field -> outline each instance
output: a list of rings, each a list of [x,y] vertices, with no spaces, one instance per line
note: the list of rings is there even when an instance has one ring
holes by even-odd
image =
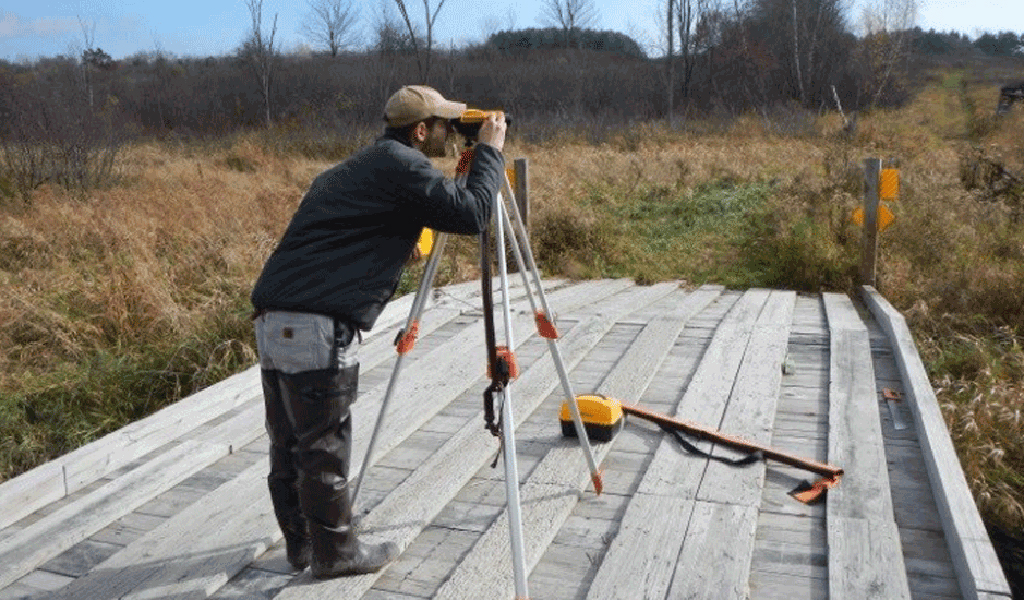
[[[950,69],[932,73],[909,106],[859,114],[856,134],[844,134],[840,116],[787,109],[720,120],[684,121],[672,130],[656,122],[594,132],[553,128],[541,139],[512,131],[505,155],[530,159],[533,245],[545,275],[577,278],[631,277],[641,284],[667,279],[720,283],[733,288],[761,286],[809,291],[852,291],[857,283],[861,233],[848,217],[862,195],[861,165],[868,156],[899,161],[902,172],[901,198],[891,206],[897,222],[880,236],[878,288],[908,319],[926,363],[968,479],[986,521],[999,540],[1024,536],[1024,329],[1024,189],[1024,105],[996,118],[997,82]],[[26,200],[8,199],[0,207],[0,409],[0,481],[13,476],[253,364],[255,350],[248,319],[250,287],[313,176],[332,163],[308,158],[284,145],[273,131],[239,134],[208,143],[136,142],[118,156],[115,185],[83,195],[43,184]],[[477,277],[475,242],[461,238],[442,263],[440,285]],[[351,131],[352,148],[371,140],[375,131]],[[402,291],[410,291],[420,272],[408,269]],[[437,161],[450,174],[455,159]]]

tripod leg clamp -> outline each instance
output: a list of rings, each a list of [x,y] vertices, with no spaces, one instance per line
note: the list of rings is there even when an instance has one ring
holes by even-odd
[[[498,365],[496,377],[492,371],[491,365],[488,365],[487,376],[494,380],[501,382],[502,386],[506,385],[511,380],[518,378],[520,372],[516,357],[513,351],[506,346],[496,346],[496,358]]]
[[[537,311],[535,314],[535,320],[539,335],[547,339],[557,339],[559,336],[556,328],[553,322],[541,311]]]
[[[419,325],[418,321],[413,321],[408,330],[401,330],[396,338],[395,343],[398,354],[403,355],[411,351],[414,346],[419,333]]]

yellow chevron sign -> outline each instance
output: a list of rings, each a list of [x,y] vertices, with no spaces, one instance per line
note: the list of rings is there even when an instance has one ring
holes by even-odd
[[[893,214],[885,204],[880,204],[878,208],[877,225],[878,231],[883,231],[889,227],[893,222],[895,218]],[[864,226],[865,213],[863,207],[860,206],[854,209],[852,216],[852,220],[859,226]]]
[[[879,198],[884,201],[894,201],[898,199],[900,188],[900,169],[892,168],[881,169],[879,187]]]

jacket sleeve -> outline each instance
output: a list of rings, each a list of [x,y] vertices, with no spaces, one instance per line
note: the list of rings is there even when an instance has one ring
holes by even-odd
[[[483,230],[491,215],[492,206],[502,182],[504,163],[503,155],[494,147],[484,144],[477,144],[475,154],[465,183],[457,183],[435,168],[427,157],[419,153],[411,167],[398,183],[403,190],[409,209],[419,215],[425,226],[438,231],[459,234],[476,234]]]

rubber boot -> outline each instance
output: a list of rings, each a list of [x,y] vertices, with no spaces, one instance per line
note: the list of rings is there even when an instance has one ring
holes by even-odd
[[[311,553],[307,522],[300,509],[298,490],[298,474],[295,461],[296,441],[290,422],[278,373],[270,370],[262,370],[262,379],[267,419],[266,426],[270,443],[269,453],[270,471],[267,480],[274,511],[286,543],[287,561],[296,570],[301,571],[309,565]]]
[[[312,554],[311,573],[315,578],[322,579],[376,572],[399,556],[399,547],[393,542],[385,542],[377,544],[365,544],[360,541],[354,528],[346,526],[331,528],[314,523],[311,527]]]

